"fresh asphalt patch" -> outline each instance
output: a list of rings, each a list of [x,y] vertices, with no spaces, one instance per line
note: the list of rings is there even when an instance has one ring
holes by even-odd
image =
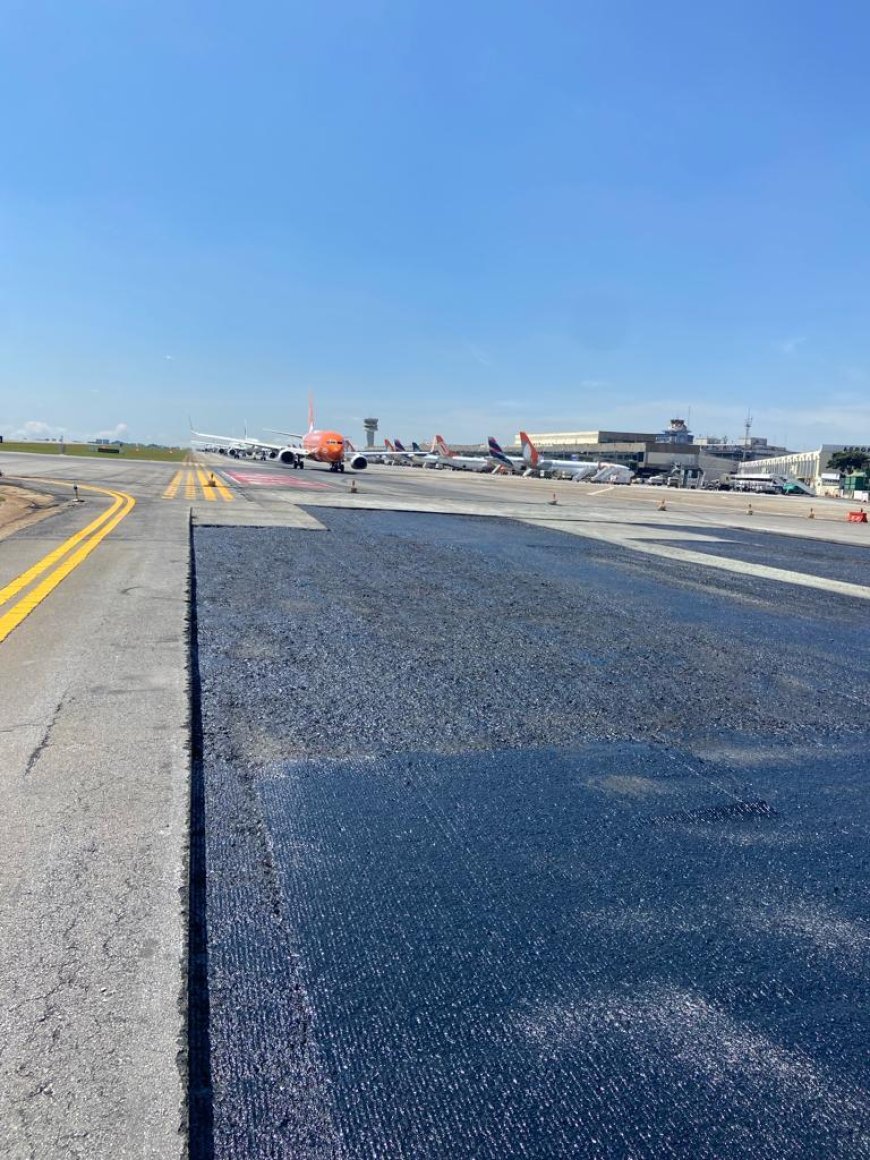
[[[790,570],[795,572],[863,585],[870,581],[870,526],[868,526],[867,547],[840,544],[789,535],[728,529],[716,530],[721,542],[711,543],[691,538],[695,536],[710,536],[711,530],[708,524],[695,527],[681,527],[680,531],[687,533],[685,542],[671,539],[665,542],[677,544],[705,554],[726,556],[731,559]]]
[[[870,653],[863,603],[749,577],[706,573],[596,542],[505,521],[318,509],[328,534],[275,528],[195,530],[197,707],[204,836],[205,945],[198,1009],[209,1014],[197,1076],[208,1076],[212,1098],[192,1144],[193,1156],[266,1157],[857,1157],[870,1155],[867,1077],[867,699]]]

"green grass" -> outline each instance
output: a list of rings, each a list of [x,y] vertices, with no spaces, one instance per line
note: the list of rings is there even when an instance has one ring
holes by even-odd
[[[135,445],[122,445],[117,454],[98,451],[93,445],[86,444],[64,443],[63,450],[66,455],[97,458],[108,460],[127,459],[178,462],[183,461],[189,453],[189,448],[150,447]],[[0,451],[25,452],[36,454],[61,454],[61,444],[52,442],[27,443],[21,442],[3,442],[0,446]]]

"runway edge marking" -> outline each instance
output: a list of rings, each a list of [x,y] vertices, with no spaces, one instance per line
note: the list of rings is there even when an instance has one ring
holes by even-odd
[[[524,518],[521,522],[534,526],[560,531],[665,559],[808,588],[870,601],[870,587],[852,583],[739,560],[734,560],[680,548],[631,539],[630,534],[615,534],[611,532],[544,520]]]

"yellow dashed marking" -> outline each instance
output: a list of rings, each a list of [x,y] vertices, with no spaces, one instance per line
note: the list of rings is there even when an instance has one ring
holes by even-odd
[[[199,466],[192,461],[183,468],[178,470],[162,494],[162,498],[169,500],[181,498],[188,502],[202,498],[213,503],[219,497],[226,502],[232,502],[235,496],[224,481],[215,473]]]
[[[215,487],[218,493],[224,501],[231,502],[234,497],[232,493],[223,481],[216,475],[214,475],[215,483]]]
[[[209,484],[209,477],[203,469],[199,468],[197,470],[198,480],[204,496],[207,501],[215,501],[214,487]]]
[[[174,499],[175,497],[184,474],[181,470],[178,470],[173,477],[163,494],[163,498],[168,499]]]

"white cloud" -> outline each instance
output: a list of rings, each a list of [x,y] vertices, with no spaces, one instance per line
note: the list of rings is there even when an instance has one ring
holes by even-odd
[[[466,350],[476,362],[483,366],[492,366],[492,360],[488,352],[476,344],[466,340],[463,345]]]
[[[101,438],[113,440],[126,440],[129,432],[128,424],[124,422],[119,422],[114,428],[106,430],[97,431],[97,438]]]
[[[4,428],[4,435],[11,441],[29,441],[51,439],[55,439],[65,434],[64,429],[38,420],[30,420],[25,422],[18,428]]]
[[[803,344],[807,341],[805,336],[793,336],[782,340],[776,344],[779,350],[784,354],[788,356],[794,355]]]

